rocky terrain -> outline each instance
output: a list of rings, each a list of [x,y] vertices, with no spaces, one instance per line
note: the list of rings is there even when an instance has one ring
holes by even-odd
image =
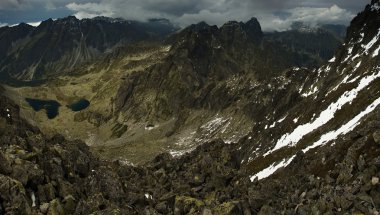
[[[329,61],[319,68],[306,68],[296,64],[299,56],[266,39],[257,20],[253,18],[246,23],[229,22],[220,27],[199,23],[168,37],[164,43],[138,43],[117,49],[96,62],[74,68],[65,75],[37,88],[1,88],[0,107],[0,214],[265,214],[379,214],[380,200],[380,69],[379,65],[380,35],[380,1],[374,0],[352,21],[343,44]],[[89,147],[83,142],[69,137],[70,133],[81,132],[81,128],[72,126],[72,131],[51,137],[30,123],[46,129],[41,122],[30,117],[19,96],[32,94],[43,91],[46,99],[54,95],[56,99],[68,103],[76,97],[88,97],[92,105],[84,111],[71,115],[62,110],[62,116],[48,122],[58,126],[73,121],[104,129],[116,138],[111,142],[99,142]]]
[[[235,145],[227,145],[220,141],[214,141],[201,146],[192,152],[176,159],[164,153],[142,167],[129,166],[122,162],[109,162],[100,160],[90,153],[87,145],[80,141],[66,141],[61,135],[48,139],[34,127],[27,124],[18,114],[19,108],[5,97],[1,97],[0,152],[0,214],[246,214],[335,214],[339,213],[360,214],[377,214],[377,208],[380,203],[379,188],[380,167],[379,152],[380,111],[375,112],[367,119],[366,123],[346,138],[338,140],[334,146],[325,146],[312,153],[298,153],[292,163],[285,169],[279,171],[268,179],[251,181],[246,166],[240,164],[241,152]]]

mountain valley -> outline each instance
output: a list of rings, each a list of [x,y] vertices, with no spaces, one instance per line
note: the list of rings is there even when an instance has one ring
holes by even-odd
[[[351,21],[344,39],[341,26],[326,25],[313,28],[303,26],[282,32],[263,32],[257,18],[244,22],[230,21],[218,27],[201,22],[180,30],[166,20],[154,20],[144,23],[102,17],[80,20],[73,17],[46,21],[36,28],[23,24],[17,26],[0,28],[0,43],[1,51],[0,72],[4,85],[0,87],[0,214],[289,214],[378,214],[380,205],[380,55],[380,1],[374,0]],[[57,113],[52,115],[47,111],[51,104],[42,103],[39,111],[26,99],[36,99],[40,102],[51,102],[57,106]],[[57,52],[39,57],[33,53],[41,53],[40,41],[50,41],[47,51]],[[57,37],[62,29],[70,29],[66,35],[74,44],[61,43],[67,39]],[[93,33],[98,27],[103,29],[102,40]],[[11,42],[3,38],[14,38]],[[79,109],[72,108],[79,103]]]

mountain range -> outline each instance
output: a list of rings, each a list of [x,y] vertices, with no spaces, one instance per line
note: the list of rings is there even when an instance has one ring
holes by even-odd
[[[128,21],[121,19],[116,19],[104,17],[98,17],[91,19],[85,19],[79,20],[73,16],[56,20],[50,19],[42,22],[36,28],[24,23],[11,27],[4,27],[0,28],[1,51],[0,56],[2,60],[0,61],[1,70],[0,72],[3,76],[18,80],[36,80],[45,79],[50,76],[55,76],[83,63],[97,58],[102,54],[109,51],[115,47],[139,41],[148,40],[156,40],[161,39],[170,33],[179,30],[167,20],[161,19],[152,19],[147,22]]]
[[[26,72],[42,55],[27,55],[32,49],[41,54],[35,34],[47,26],[58,26],[69,21],[83,23],[104,22],[112,30],[115,23],[129,25],[127,21],[102,18],[80,21],[71,17],[61,20],[44,22],[36,28],[22,24],[16,27],[0,29],[1,38],[15,38],[15,45],[1,44],[5,51],[0,73],[15,80],[44,80],[35,86],[4,86],[0,88],[0,214],[245,214],[378,214],[380,203],[380,64],[380,1],[374,0],[352,20],[344,39],[338,26],[310,28],[301,27],[285,32],[264,33],[256,17],[244,23],[232,21],[220,26],[211,26],[202,22],[178,31],[165,21],[159,20],[159,24],[169,27],[164,31],[152,20],[155,32],[124,43],[126,35],[100,43],[99,33],[82,34],[96,38],[77,45],[70,44],[55,58],[46,58],[37,65],[50,69]],[[56,100],[60,105],[58,116],[49,120],[44,112],[35,112],[24,99]],[[77,112],[70,110],[69,106],[82,98],[88,100],[90,105]],[[52,35],[64,36],[53,28],[42,41],[56,41]],[[90,46],[96,47],[96,57],[85,57]],[[56,49],[46,48],[49,52],[60,50],[64,43],[57,43]],[[70,37],[79,33],[75,27],[72,31],[65,31]],[[83,57],[78,63],[70,63],[75,55]],[[138,32],[152,32],[140,26]],[[127,30],[128,38],[133,38],[132,30]],[[27,59],[23,65],[18,59]],[[79,47],[81,51],[72,54]]]

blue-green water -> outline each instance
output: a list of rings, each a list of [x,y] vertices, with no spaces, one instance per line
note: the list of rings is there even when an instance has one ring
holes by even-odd
[[[54,100],[44,100],[27,98],[25,99],[28,103],[33,109],[33,110],[38,112],[39,111],[43,109],[47,110],[46,111],[47,117],[50,119],[54,119],[59,113],[59,108],[61,105],[60,103]]]
[[[84,99],[80,99],[80,100],[73,103],[67,106],[69,108],[73,111],[76,112],[86,109],[88,106],[89,108],[90,102],[88,100]]]

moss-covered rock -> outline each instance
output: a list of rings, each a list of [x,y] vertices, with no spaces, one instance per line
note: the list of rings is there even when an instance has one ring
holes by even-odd
[[[203,208],[205,205],[205,203],[201,200],[186,196],[177,196],[175,199],[175,203],[174,208],[175,206],[175,211],[179,211],[180,213],[189,214],[195,214],[200,213]]]

